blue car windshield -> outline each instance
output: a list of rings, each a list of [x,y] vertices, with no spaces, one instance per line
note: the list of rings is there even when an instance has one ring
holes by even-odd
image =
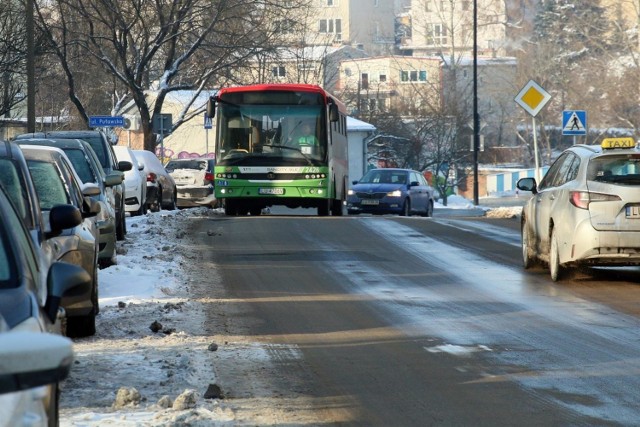
[[[372,170],[363,176],[359,183],[380,183],[403,184],[407,184],[407,173],[403,171],[392,171],[381,169],[375,169],[377,170]]]

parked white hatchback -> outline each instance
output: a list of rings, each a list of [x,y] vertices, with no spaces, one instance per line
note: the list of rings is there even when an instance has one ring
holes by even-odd
[[[124,200],[125,209],[131,216],[144,215],[147,210],[146,198],[147,190],[147,183],[146,174],[144,171],[144,164],[137,159],[133,151],[128,146],[116,145],[113,148],[118,161],[127,161],[131,162],[133,166],[131,170],[124,172],[125,190],[125,202]]]
[[[540,260],[548,264],[552,280],[557,281],[570,269],[580,266],[621,266],[640,265],[640,150],[632,138],[607,138],[600,146],[588,145],[576,145],[564,151],[552,165],[539,184],[532,178],[523,178],[518,181],[517,188],[524,191],[530,191],[534,194],[524,207],[521,222],[523,266],[528,268]]]

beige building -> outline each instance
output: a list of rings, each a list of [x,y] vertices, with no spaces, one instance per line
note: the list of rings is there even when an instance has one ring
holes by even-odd
[[[410,28],[408,34],[404,34],[400,42],[400,49],[415,55],[435,55],[450,56],[455,53],[460,54],[467,54],[473,50],[473,0],[456,1],[444,0],[412,0],[410,10],[401,16],[401,20],[404,26]],[[478,52],[482,54],[490,54],[501,56],[505,54],[507,41],[507,9],[505,0],[478,0]]]
[[[364,113],[372,110],[385,111],[403,108],[408,100],[415,101],[413,107],[418,108],[423,104],[429,103],[439,109],[442,100],[441,96],[442,92],[441,59],[433,57],[383,56],[370,58],[345,60],[341,62],[338,85],[335,92],[341,94],[343,102],[347,104],[353,113]]]
[[[284,42],[291,45],[328,46],[338,47],[346,45],[358,48],[372,55],[386,54],[392,52],[395,42],[395,17],[402,5],[400,1],[378,0],[310,0],[309,7],[291,11],[291,16],[282,17],[280,26]]]

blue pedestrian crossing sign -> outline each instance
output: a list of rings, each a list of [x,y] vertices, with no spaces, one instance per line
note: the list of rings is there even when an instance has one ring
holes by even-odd
[[[212,124],[212,118],[210,117],[205,113],[204,116],[204,129],[212,129],[213,125]]]
[[[562,133],[564,135],[587,135],[587,116],[586,111],[582,110],[563,110]]]

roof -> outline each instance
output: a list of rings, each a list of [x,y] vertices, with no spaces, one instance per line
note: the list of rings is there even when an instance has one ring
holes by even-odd
[[[376,127],[373,125],[348,116],[347,119],[347,131],[358,132],[356,131],[365,132],[372,132],[376,130]]]

